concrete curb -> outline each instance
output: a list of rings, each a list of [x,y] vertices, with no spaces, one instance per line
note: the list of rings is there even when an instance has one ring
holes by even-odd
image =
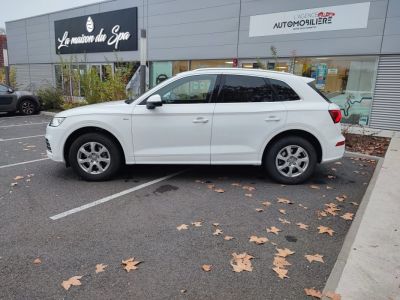
[[[351,251],[351,248],[354,242],[362,220],[370,199],[370,198],[383,164],[384,158],[351,152],[346,152],[346,156],[374,159],[378,160],[375,170],[365,193],[363,197],[359,208],[348,232],[346,236],[341,250],[334,266],[327,281],[324,289],[323,294],[330,291],[335,292],[338,286],[341,277],[345,267],[347,261]],[[323,296],[322,300],[330,300],[330,298]]]
[[[42,111],[39,113],[42,115],[51,116],[55,116],[57,113],[56,112]]]

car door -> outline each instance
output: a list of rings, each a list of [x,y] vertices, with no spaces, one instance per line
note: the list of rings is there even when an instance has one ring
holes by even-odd
[[[154,94],[160,95],[163,104],[153,109],[147,109],[145,101],[135,106],[132,121],[132,129],[135,159],[136,163],[165,163],[210,164],[210,149],[212,116],[215,104],[211,102],[217,79],[217,75],[193,75],[176,80],[158,90]]]
[[[14,93],[10,93],[9,88],[10,87],[0,84],[0,111],[10,111],[15,110],[16,94]]]
[[[286,114],[284,103],[275,100],[275,95],[268,79],[262,77],[243,75],[234,75],[226,74],[222,76],[221,85],[213,117],[212,139],[211,146],[211,164],[260,164],[260,153],[263,149],[265,143],[272,133],[285,124]]]

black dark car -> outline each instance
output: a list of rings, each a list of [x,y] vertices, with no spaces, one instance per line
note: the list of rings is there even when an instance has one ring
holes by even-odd
[[[22,115],[30,115],[38,113],[40,109],[40,103],[39,98],[32,93],[28,91],[16,91],[10,87],[4,84],[0,84],[0,112],[15,112],[19,111]]]

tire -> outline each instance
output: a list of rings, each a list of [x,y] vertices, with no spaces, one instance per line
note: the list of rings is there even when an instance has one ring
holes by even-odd
[[[77,138],[72,144],[69,150],[68,156],[70,165],[79,176],[88,181],[101,181],[110,179],[117,173],[120,168],[122,163],[121,158],[122,156],[118,147],[114,141],[106,135],[98,133],[87,133]],[[78,162],[78,155],[80,160]]]
[[[266,154],[264,161],[264,167],[271,178],[279,183],[292,185],[302,183],[311,177],[315,169],[317,162],[317,154],[313,145],[307,140],[301,137],[293,136],[287,136],[273,143]]]
[[[33,100],[27,99],[23,99],[20,103],[18,109],[21,114],[26,115],[33,115],[37,113],[38,111],[38,106]]]

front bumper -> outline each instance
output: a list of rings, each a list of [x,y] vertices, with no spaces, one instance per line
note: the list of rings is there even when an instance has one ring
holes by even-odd
[[[63,146],[64,144],[62,140],[62,135],[63,137],[61,130],[57,127],[55,127],[47,126],[45,138],[46,144],[46,148],[47,156],[54,161],[59,162],[65,162],[63,152]]]

